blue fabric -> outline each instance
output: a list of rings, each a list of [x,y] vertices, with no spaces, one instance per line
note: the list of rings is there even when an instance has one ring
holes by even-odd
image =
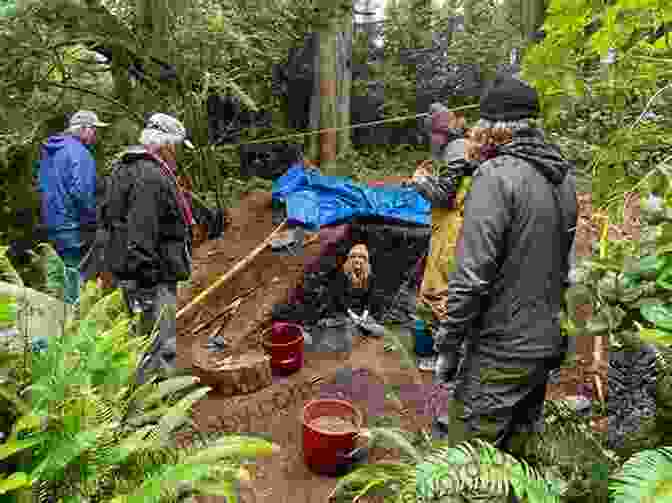
[[[96,225],[96,170],[95,161],[87,147],[76,137],[69,135],[52,136],[43,144],[39,172],[39,185],[42,196],[42,217],[49,239],[60,253],[64,249],[81,247],[80,228],[85,225]]]
[[[348,178],[325,176],[313,169],[305,169],[302,164],[293,164],[287,172],[274,183],[273,199],[286,202],[288,225],[301,225],[312,230],[356,217],[381,217],[428,226],[431,221],[431,204],[418,192],[412,188],[371,188],[358,185]]]

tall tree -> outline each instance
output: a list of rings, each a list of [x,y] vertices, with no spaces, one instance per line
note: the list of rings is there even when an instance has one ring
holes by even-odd
[[[524,30],[524,34],[527,38],[531,38],[538,29],[543,26],[546,8],[546,0],[522,0],[522,25]]]
[[[336,43],[337,49],[337,97],[338,119],[337,123],[339,128],[346,128],[351,124],[350,111],[352,80],[352,56],[353,34],[353,13],[351,9],[350,12],[344,12],[341,29],[338,34]],[[338,152],[345,152],[351,148],[351,129],[342,129],[338,134]]]

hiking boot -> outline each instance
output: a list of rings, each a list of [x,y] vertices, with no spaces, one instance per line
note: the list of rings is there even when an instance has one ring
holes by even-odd
[[[437,359],[437,355],[426,357],[418,357],[418,370],[425,372],[434,372],[436,364]]]

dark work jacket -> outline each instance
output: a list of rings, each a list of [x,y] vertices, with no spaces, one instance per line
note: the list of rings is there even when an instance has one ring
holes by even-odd
[[[448,143],[440,147],[440,152],[435,155],[434,162],[438,165],[435,174],[416,180],[408,180],[403,185],[412,187],[431,203],[433,208],[453,209],[455,198],[463,176],[470,176],[474,169],[473,163],[465,160],[465,149],[464,130],[458,129],[450,129],[448,139]]]
[[[463,231],[457,245],[456,269],[449,278],[449,291],[446,303],[448,314],[436,334],[435,348],[442,352],[454,352],[467,334],[481,355],[492,360],[531,360],[561,356],[565,343],[561,333],[559,316],[569,268],[569,256],[577,220],[576,178],[569,173],[570,167],[557,148],[546,143],[540,131],[528,131],[515,136],[510,144],[499,147],[497,157],[481,164],[474,174],[472,186],[465,202]]]
[[[189,279],[191,272],[191,229],[185,224],[178,202],[176,184],[164,175],[156,161],[147,156],[142,147],[133,147],[122,154],[120,161],[105,181],[104,192],[98,214],[105,234],[104,254],[104,268],[121,280],[137,280],[140,287],[151,287],[161,282],[175,282]]]
[[[371,316],[375,318],[380,315],[380,307],[372,287],[374,278],[373,273],[369,277],[369,283],[368,288],[354,288],[345,273],[339,270],[331,281],[328,287],[329,302],[328,315],[347,314],[347,310],[351,309],[355,314],[360,315],[367,309]]]

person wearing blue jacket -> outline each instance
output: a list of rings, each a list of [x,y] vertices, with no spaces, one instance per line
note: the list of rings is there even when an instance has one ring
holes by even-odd
[[[80,266],[93,245],[96,231],[96,164],[91,150],[96,141],[96,130],[109,124],[100,121],[94,112],[84,110],[76,113],[70,119],[68,129],[64,132],[51,137],[42,145],[39,172],[39,186],[42,202],[42,222],[48,238],[66,265],[66,281],[64,295],[65,303],[74,304],[78,301],[80,282],[89,279],[81,271]]]

